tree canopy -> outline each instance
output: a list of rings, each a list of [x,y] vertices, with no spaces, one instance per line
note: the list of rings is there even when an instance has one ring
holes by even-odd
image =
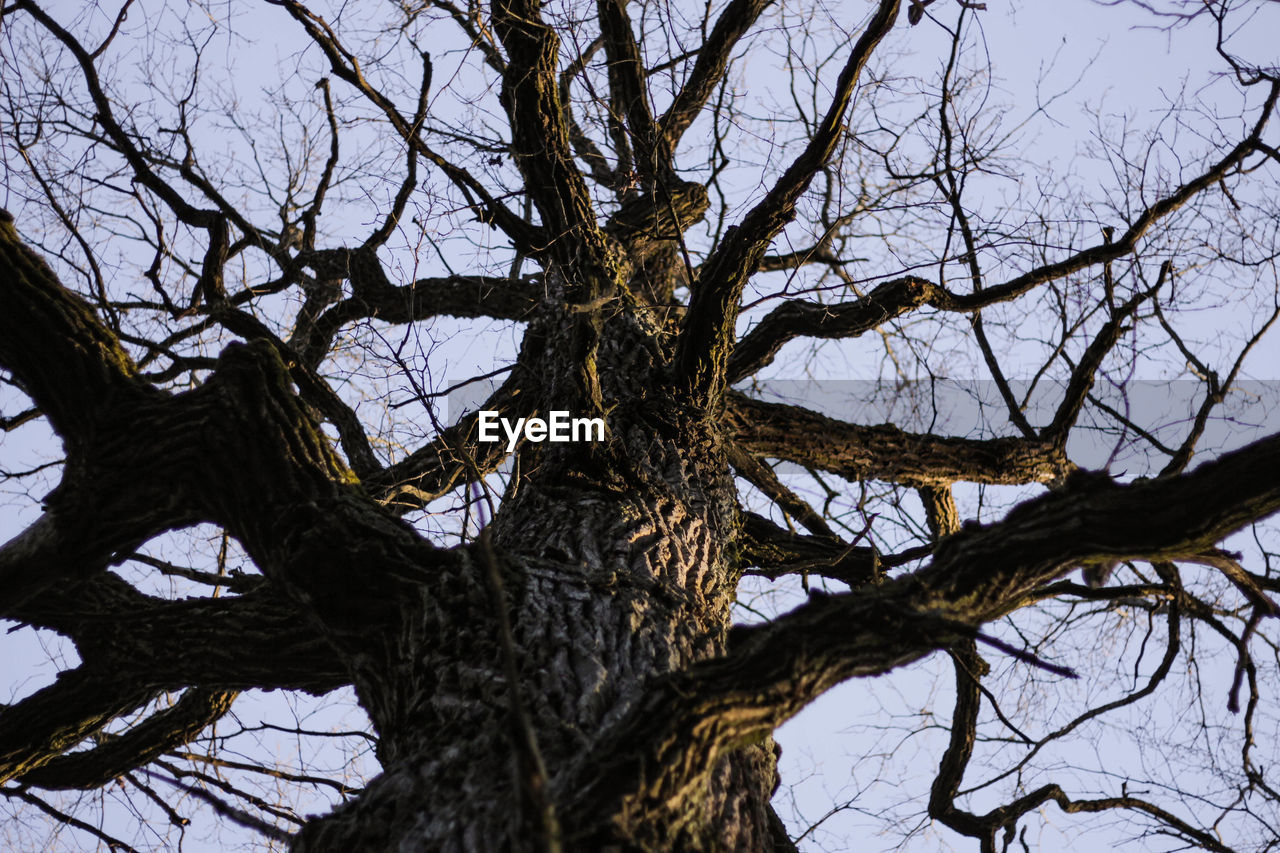
[[[17,0],[0,5],[0,116],[4,175],[0,243],[0,616],[12,630],[0,724],[0,837],[9,849],[214,849],[520,851],[1008,850],[1139,842],[1147,849],[1272,850],[1280,843],[1277,736],[1280,455],[1272,328],[1280,314],[1280,73],[1264,37],[1279,7],[1263,0],[1072,1],[1061,46],[1033,39],[1048,12],[956,0],[850,3],[401,0],[363,5],[286,0],[201,5],[133,0],[77,8]],[[820,799],[785,746],[790,721],[856,731]],[[1110,69],[1140,77],[1157,42],[1186,66],[1128,103]],[[512,427],[554,415],[604,425],[562,442]]]

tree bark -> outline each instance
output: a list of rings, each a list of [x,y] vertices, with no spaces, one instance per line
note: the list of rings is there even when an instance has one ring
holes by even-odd
[[[421,600],[401,603],[394,656],[364,674],[357,684],[379,732],[384,774],[356,803],[306,827],[295,850],[753,850],[790,849],[768,802],[777,783],[772,743],[767,737],[732,750],[705,770],[702,784],[665,803],[563,823],[553,818],[553,805],[577,797],[582,787],[612,786],[615,778],[593,778],[589,759],[609,731],[633,711],[653,680],[726,652],[732,596],[739,576],[730,552],[739,532],[736,495],[717,423],[664,392],[663,366],[636,317],[620,313],[604,326],[599,355],[607,399],[615,400],[606,444],[527,444],[517,454],[519,471],[484,542],[468,549],[461,583],[434,605]],[[521,356],[546,369],[524,377],[525,391],[553,401],[573,396],[563,349],[554,345],[576,319],[567,311],[528,337],[546,350]]]

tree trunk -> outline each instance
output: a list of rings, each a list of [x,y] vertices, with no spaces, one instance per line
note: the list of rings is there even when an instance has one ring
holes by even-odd
[[[735,491],[715,422],[661,392],[660,369],[643,317],[619,315],[604,325],[598,359],[606,399],[622,401],[609,412],[606,443],[525,444],[494,523],[473,550],[466,590],[424,590],[434,600],[403,603],[395,656],[367,671],[357,686],[379,733],[384,773],[357,802],[306,828],[295,850],[753,850],[790,849],[768,802],[777,784],[772,741],[747,744],[715,762],[698,790],[674,802],[635,802],[623,813],[593,815],[586,825],[559,826],[554,804],[578,800],[582,789],[612,784],[592,762],[602,731],[632,710],[648,680],[724,652],[730,624],[730,606],[737,578],[729,557],[737,531]],[[547,407],[579,412],[584,405],[561,347],[546,346],[545,352],[521,356],[546,365],[540,399],[564,401]],[[572,333],[573,316],[529,334],[533,348]],[[664,751],[675,761],[699,759],[689,744],[670,743]]]

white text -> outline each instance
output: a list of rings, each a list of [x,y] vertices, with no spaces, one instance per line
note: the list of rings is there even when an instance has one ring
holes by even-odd
[[[568,411],[551,411],[545,420],[539,417],[517,418],[514,423],[493,410],[480,410],[478,440],[486,442],[501,441],[498,431],[500,425],[507,438],[507,453],[514,450],[522,434],[525,440],[537,443],[544,441],[558,442],[603,441],[605,436],[605,424],[603,418],[571,418]]]

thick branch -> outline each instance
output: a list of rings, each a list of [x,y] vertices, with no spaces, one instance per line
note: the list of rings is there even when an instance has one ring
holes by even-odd
[[[1097,475],[1077,475],[1064,489],[1019,506],[997,525],[966,530],[942,543],[929,567],[910,575],[839,596],[813,596],[809,603],[761,628],[747,632],[742,643],[727,656],[674,675],[656,685],[619,726],[602,737],[577,774],[566,774],[567,790],[582,792],[565,811],[567,827],[597,827],[601,843],[631,822],[647,820],[702,781],[718,756],[739,745],[761,739],[823,692],[846,678],[884,673],[940,648],[974,638],[978,627],[1036,599],[1036,589],[1089,559],[1168,559],[1201,552],[1229,534],[1280,509],[1280,438],[1278,434],[1179,477],[1121,486]],[[618,815],[618,827],[599,827],[597,815]]]
[[[921,486],[916,491],[924,507],[926,520],[932,539],[935,543],[959,531],[961,526],[958,510],[950,484]]]
[[[551,241],[550,253],[574,278],[596,274],[606,266],[604,241],[597,226],[586,184],[573,159],[557,75],[559,36],[542,18],[539,4],[533,0],[494,0],[492,7],[493,26],[509,57],[500,95],[510,122],[513,155]],[[585,287],[589,299],[605,294],[593,291],[601,282],[575,281],[571,284]]]
[[[170,504],[169,495],[157,481],[141,487],[132,477],[121,477],[118,470],[111,479],[90,473],[76,480],[75,488],[61,487],[49,498],[50,507],[43,516],[0,548],[0,612],[8,612],[32,596],[56,584],[81,579],[101,570],[123,553],[130,553],[153,536],[195,519]]]
[[[240,541],[266,575],[282,585],[339,636],[358,643],[361,625],[389,624],[402,582],[386,574],[387,561],[356,557],[352,552],[384,546],[422,552],[423,559],[435,550],[408,528],[390,518],[356,486],[356,479],[291,390],[289,376],[274,346],[259,340],[246,345],[234,344],[224,349],[213,377],[200,391],[199,407],[216,427],[202,438],[212,463],[197,468],[208,487],[202,496],[206,512]],[[386,553],[390,562],[398,563],[403,554]],[[234,467],[223,467],[229,458],[238,461]]]
[[[45,514],[0,549],[0,611],[6,611],[44,588],[93,575],[164,531],[202,520],[195,496],[208,486],[198,477],[203,455],[194,441],[186,396],[173,400],[158,394],[135,393],[112,399],[111,404],[95,414],[91,439],[68,459],[61,484],[45,499]],[[83,319],[103,336],[110,335],[87,310]],[[46,304],[57,304],[58,294],[53,293]],[[39,301],[27,307],[39,310]]]
[[[73,640],[83,660],[119,679],[166,690],[179,690],[193,685],[222,690],[267,689],[297,689],[320,695],[351,681],[343,662],[315,628],[299,615],[299,610],[271,589],[256,590],[241,596],[166,601],[144,595],[113,574],[104,572],[71,587],[56,587],[18,607],[0,610],[0,615],[39,628],[55,631]]]
[[[835,85],[832,103],[802,153],[797,157],[762,200],[726,236],[706,262],[692,291],[692,298],[678,344],[676,363],[684,382],[699,402],[716,403],[727,381],[727,364],[732,349],[741,293],[748,279],[759,267],[769,243],[795,216],[795,205],[834,150],[842,131],[844,117],[862,70],[877,45],[893,26],[899,7],[899,0],[882,0],[854,48]]]
[[[790,299],[773,310],[747,333],[736,345],[728,366],[729,382],[733,383],[753,374],[770,363],[784,344],[797,337],[804,336],[820,338],[854,338],[925,305],[940,307],[948,303],[950,294],[942,288],[922,278],[909,276],[880,284],[867,295],[851,302],[829,305]]]
[[[280,359],[285,362],[303,400],[320,412],[338,430],[340,442],[352,468],[360,477],[368,476],[380,468],[362,424],[355,412],[316,371],[312,364],[301,358],[265,324],[248,312],[231,308],[225,304],[213,313],[224,328],[252,341],[262,341],[273,347]]]
[[[610,218],[605,230],[633,251],[647,244],[676,239],[703,217],[709,205],[706,187],[696,182],[682,182],[672,179],[663,182],[662,186],[652,193],[635,195],[627,200]]]
[[[368,318],[390,323],[408,323],[439,316],[523,320],[537,305],[542,290],[534,281],[484,276],[455,276],[419,279],[411,284],[399,287],[391,285],[385,278],[359,275],[346,260],[347,250],[336,250],[339,260],[311,261],[326,276],[330,271],[341,269],[341,275],[352,283],[353,295],[331,307],[318,317],[302,339],[291,341],[309,364],[318,364],[330,348],[338,331],[348,324]]]
[[[875,549],[865,546],[848,546],[833,538],[797,534],[782,529],[767,519],[754,513],[743,512],[743,537],[740,543],[740,558],[750,574],[773,578],[786,574],[810,574],[837,580],[855,587],[874,581],[879,577],[880,561]]]
[[[147,702],[155,693],[145,687],[90,668],[81,668],[60,674],[56,682],[0,712],[0,782],[30,773],[104,727],[116,717],[129,713]]]
[[[457,559],[434,548],[369,498],[295,393],[277,340],[227,346],[212,377],[201,387],[173,398],[154,392],[117,399],[111,384],[131,386],[128,364],[111,362],[118,345],[89,309],[70,296],[19,242],[10,222],[4,222],[4,256],[23,270],[0,295],[11,300],[13,287],[26,288],[0,324],[28,316],[29,326],[48,325],[56,347],[63,336],[72,343],[66,357],[83,365],[89,398],[102,397],[105,408],[92,419],[92,452],[69,460],[64,481],[48,500],[49,511],[38,523],[0,550],[0,577],[7,582],[2,604],[6,612],[55,581],[97,573],[118,554],[130,554],[154,534],[183,521],[213,521],[229,531],[329,642],[349,653],[374,648],[398,627],[407,587],[425,580],[424,572],[457,564]],[[138,656],[150,666],[160,666],[162,643]]]
[[[1078,363],[1073,369],[1062,399],[1051,423],[1041,431],[1042,439],[1064,446],[1069,431],[1074,425],[1094,384],[1104,358],[1111,352],[1124,330],[1126,324],[1142,303],[1153,297],[1165,281],[1171,270],[1171,263],[1167,261],[1161,267],[1158,280],[1154,287],[1136,294],[1112,314],[1083,353]]]
[[[611,110],[626,121],[637,156],[635,163],[642,180],[649,184],[668,167],[669,153],[660,141],[645,87],[645,75],[639,49],[624,0],[598,0],[597,9],[607,58]]]
[[[735,441],[754,455],[789,461],[838,474],[852,480],[874,479],[909,485],[937,485],[960,481],[995,484],[1045,483],[1056,479],[1075,469],[1061,448],[1046,442],[1035,442],[1020,438],[973,439],[906,432],[891,424],[869,426],[849,424],[797,406],[762,402],[734,392],[729,395],[728,418]]]
[[[818,536],[833,539],[837,538],[825,519],[781,481],[774,470],[734,443],[730,442],[728,458],[736,473],[757,488],[784,511],[812,533]]]
[[[504,441],[478,442],[479,410],[493,410],[510,419],[527,416],[533,403],[529,396],[518,394],[518,385],[512,377],[496,390],[477,411],[467,415],[402,461],[386,468],[364,482],[365,488],[390,511],[397,514],[420,508],[463,483],[471,482],[494,471],[508,455]]]
[[[11,214],[0,209],[0,365],[10,371],[73,451],[89,440],[95,420],[117,399],[143,395],[142,384],[135,380],[137,369],[116,338],[98,321],[91,308],[78,296],[61,285],[48,265],[19,239]]]
[[[90,789],[99,787],[192,740],[229,710],[236,693],[195,689],[187,691],[173,707],[159,711],[121,735],[107,737],[102,744],[92,749],[60,756],[21,776],[20,781],[24,784],[47,789]]]
[[[660,120],[661,130],[669,150],[674,151],[680,139],[702,109],[718,84],[723,78],[733,51],[741,39],[751,28],[765,9],[772,5],[773,0],[732,0],[722,12],[699,50],[691,73],[670,107]]]

